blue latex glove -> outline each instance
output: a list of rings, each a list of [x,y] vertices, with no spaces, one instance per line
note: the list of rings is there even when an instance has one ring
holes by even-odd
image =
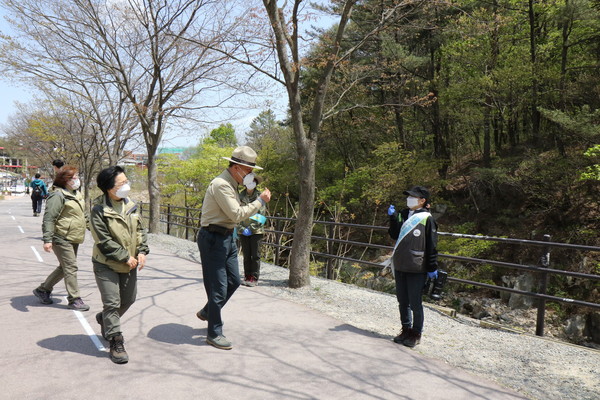
[[[393,214],[396,212],[395,207],[394,205],[390,205],[387,212],[389,216],[395,215]]]
[[[252,234],[252,232],[250,228],[246,227],[243,231],[242,234],[245,236],[251,236]]]
[[[436,270],[432,272],[429,272],[427,273],[429,278],[432,279],[437,279],[438,275],[438,271]]]

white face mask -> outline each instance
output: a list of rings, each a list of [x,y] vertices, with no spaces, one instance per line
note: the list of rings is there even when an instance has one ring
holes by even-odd
[[[123,185],[116,191],[115,195],[120,198],[122,199],[127,198],[129,193],[131,189],[130,185],[127,183]]]
[[[419,199],[415,197],[409,196],[408,198],[407,196],[406,203],[408,208],[412,209],[418,206],[419,204]]]
[[[247,188],[252,190],[253,189],[256,187],[255,174],[253,173],[248,173],[243,179],[243,183],[246,187]]]
[[[72,179],[70,182],[70,186],[73,190],[77,190],[80,187],[81,183],[79,178],[75,179]]]

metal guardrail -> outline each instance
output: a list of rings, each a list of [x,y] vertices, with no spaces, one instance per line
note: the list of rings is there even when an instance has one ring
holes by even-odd
[[[505,268],[516,269],[539,274],[540,280],[540,287],[538,292],[531,292],[448,276],[448,281],[531,297],[539,300],[536,325],[536,335],[543,336],[544,332],[545,306],[547,301],[563,303],[600,310],[600,304],[550,295],[546,294],[549,275],[568,276],[583,279],[600,280],[600,275],[590,274],[572,271],[557,270],[550,268],[550,248],[561,248],[574,250],[600,252],[600,247],[556,242],[550,242],[550,235],[545,235],[542,241],[440,232],[437,235],[444,237],[491,241],[510,244],[519,244],[543,247],[543,253],[537,266],[445,254],[440,253],[438,257],[457,261],[492,265]],[[173,226],[181,228],[184,233],[184,238],[190,239],[189,234],[191,230],[194,234],[192,240],[199,229],[201,210],[169,205],[161,205],[161,223],[166,225],[166,233],[171,234]],[[274,258],[274,263],[279,266],[282,253],[286,251],[291,251],[291,246],[282,245],[283,237],[287,240],[293,240],[294,232],[283,230],[282,223],[293,223],[296,219],[280,216],[268,216],[271,223],[271,229],[265,229],[267,239],[273,237],[272,241],[266,240],[262,243],[275,249]],[[373,243],[331,238],[326,236],[311,236],[311,240],[324,242],[330,244],[345,245],[392,251],[394,246]],[[337,260],[374,267],[383,268],[383,264],[371,261],[347,257],[335,254],[333,246],[328,246],[330,251],[326,253],[311,251],[312,257],[321,257],[330,260]],[[330,228],[337,226],[362,230],[387,232],[388,227],[315,220],[314,225],[320,224]],[[143,213],[145,203],[140,203],[142,217],[148,218]],[[177,210],[184,210],[181,214],[174,213]]]

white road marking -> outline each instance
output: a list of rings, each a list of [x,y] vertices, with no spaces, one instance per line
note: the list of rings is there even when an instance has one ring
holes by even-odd
[[[16,220],[14,216],[11,215],[11,218],[14,220]]]
[[[87,334],[98,350],[104,352],[107,350],[104,346],[100,341],[98,337],[91,327],[88,322],[80,311],[72,310],[80,322],[84,329]],[[66,295],[63,299],[68,302]]]
[[[34,246],[31,246],[31,248],[34,253],[36,257],[39,262],[43,262],[43,260],[39,253],[37,251]]]
[[[21,232],[21,233],[25,233],[21,226],[18,226],[18,227]]]

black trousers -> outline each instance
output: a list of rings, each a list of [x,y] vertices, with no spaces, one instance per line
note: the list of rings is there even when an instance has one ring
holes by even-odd
[[[33,212],[36,213],[40,214],[42,212],[43,198],[44,197],[38,196],[32,196],[34,195],[31,196]]]
[[[260,257],[261,259],[260,248],[264,234],[254,234],[249,236],[240,235],[239,238],[242,250],[244,267],[244,274],[246,278],[251,276],[258,280],[260,273]]]
[[[402,326],[406,328],[411,328],[416,332],[420,334],[423,330],[424,318],[424,314],[422,302],[422,292],[427,273],[410,273],[395,271],[396,292],[396,296],[399,304],[399,308]]]

